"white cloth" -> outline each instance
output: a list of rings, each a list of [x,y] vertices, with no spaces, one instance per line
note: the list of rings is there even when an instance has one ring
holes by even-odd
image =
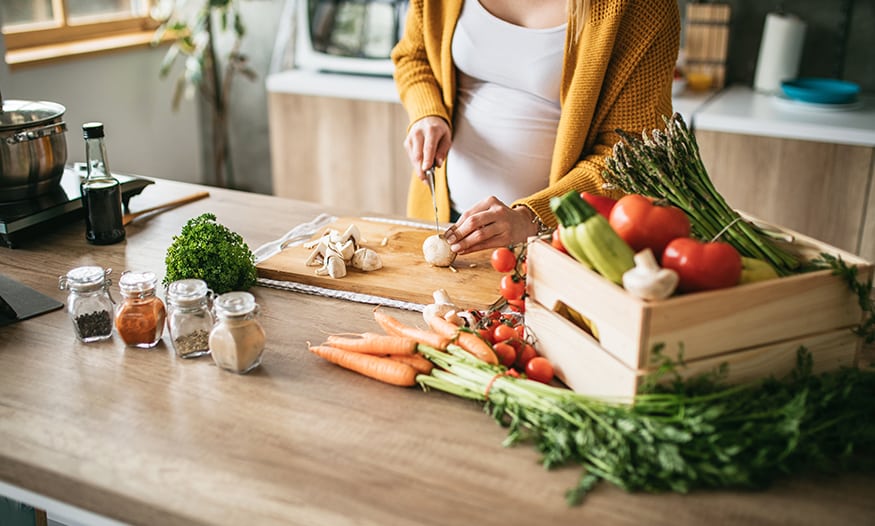
[[[493,194],[507,204],[547,187],[551,160],[560,113],[559,99],[566,25],[543,29],[529,29],[509,23],[491,14],[477,0],[465,1],[453,38],[452,53],[457,70],[458,94],[453,143],[447,161],[448,184],[453,207],[461,212]]]

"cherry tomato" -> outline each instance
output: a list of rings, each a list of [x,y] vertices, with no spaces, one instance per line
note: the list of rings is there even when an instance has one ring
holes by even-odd
[[[632,194],[623,197],[618,201],[610,213],[609,222],[611,226],[623,240],[627,242],[634,251],[638,252],[649,247],[659,262],[667,244],[675,238],[689,237],[691,229],[690,221],[685,212],[679,208],[669,205],[662,205],[650,198],[642,195]]]
[[[559,233],[559,228],[556,228],[552,234],[551,241],[551,245],[555,248],[563,253],[567,254],[568,253],[563,244],[560,238]]]
[[[499,323],[494,326],[492,337],[494,342],[503,342],[507,340],[516,336],[516,332],[514,328],[504,323]]]
[[[491,328],[486,327],[477,330],[481,338],[490,343],[494,343],[493,336],[492,337],[493,332]]]
[[[525,325],[521,324],[519,325],[518,325],[514,328],[518,338],[521,340],[525,340]]]
[[[509,368],[515,361],[517,352],[514,347],[504,342],[501,342],[494,344],[493,349],[498,358],[500,363]]]
[[[525,372],[528,378],[543,383],[548,384],[553,380],[554,374],[554,369],[551,363],[545,357],[537,356],[528,361],[525,367]]]
[[[503,297],[508,300],[516,300],[521,299],[525,291],[526,286],[525,281],[521,279],[515,282],[511,274],[506,274],[501,278],[500,285],[500,292]]]
[[[510,307],[514,312],[525,313],[525,300],[521,299],[511,299],[507,301]]]
[[[516,265],[516,257],[513,251],[506,247],[501,247],[493,250],[491,257],[491,265],[497,272],[506,273],[513,271]]]
[[[537,352],[531,344],[524,343],[519,350],[517,356],[515,363],[516,366],[521,369],[524,370],[529,361],[534,358],[538,356]]]

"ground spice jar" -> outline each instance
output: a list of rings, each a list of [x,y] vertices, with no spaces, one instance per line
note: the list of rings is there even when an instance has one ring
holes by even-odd
[[[108,277],[112,270],[103,268],[99,266],[81,266],[71,270],[64,276],[59,276],[59,289],[68,290],[67,311],[73,323],[75,334],[79,340],[86,343],[110,339],[112,333],[114,309],[113,302],[109,292],[111,281]]]
[[[203,280],[197,279],[185,279],[172,282],[168,287],[166,295],[167,307],[167,325],[172,344],[177,355],[183,358],[190,358],[204,355],[210,352],[209,345],[209,335],[214,323],[213,317],[210,311],[209,301],[212,294]]]
[[[209,345],[212,357],[219,367],[240,374],[246,373],[257,367],[260,363],[265,344],[265,332],[257,318],[258,307],[252,294],[238,291],[222,294],[213,302],[217,321],[210,334]]]
[[[164,304],[155,294],[157,279],[153,272],[139,272],[125,271],[119,279],[119,285],[123,300],[117,310],[115,323],[118,334],[128,346],[143,348],[153,348],[160,340],[164,329],[166,313]]]

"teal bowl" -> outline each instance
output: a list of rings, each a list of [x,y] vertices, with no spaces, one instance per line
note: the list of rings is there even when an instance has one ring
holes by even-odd
[[[860,87],[856,83],[841,80],[824,78],[798,78],[782,82],[781,87],[785,95],[789,98],[805,102],[821,104],[845,104],[855,102],[860,92]]]

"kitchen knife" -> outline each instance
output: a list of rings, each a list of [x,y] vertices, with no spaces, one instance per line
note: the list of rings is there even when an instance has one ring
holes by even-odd
[[[434,211],[435,223],[435,227],[436,231],[440,232],[440,229],[438,217],[438,210],[436,202],[435,187],[435,178],[434,165],[425,172],[428,181],[429,187],[431,194]]]

